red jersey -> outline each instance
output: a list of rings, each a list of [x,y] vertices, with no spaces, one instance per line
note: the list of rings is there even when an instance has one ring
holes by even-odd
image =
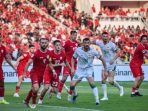
[[[19,64],[17,68],[20,69],[18,68],[23,67],[24,68],[26,64],[29,60],[31,57],[29,53],[30,52],[26,52],[22,55],[23,57],[23,59],[19,61]]]
[[[78,46],[78,42],[77,41],[73,42],[71,40],[67,40],[64,45],[63,47],[64,47],[66,55],[68,62],[71,62],[71,58],[72,58],[75,50]]]
[[[56,51],[52,50],[49,55],[50,56],[50,60],[52,64],[59,64],[64,63],[65,60],[66,62],[66,56],[64,51],[62,51],[58,54],[54,52]],[[61,66],[58,66],[53,68],[55,69],[57,73],[60,73],[62,68]]]
[[[2,44],[0,47],[0,65],[2,68],[2,64],[6,55],[6,49]]]
[[[139,44],[136,49],[134,53],[133,57],[130,63],[132,65],[137,67],[138,65],[138,67],[142,65],[144,62],[144,54],[147,53],[148,49],[148,45],[144,46],[141,44]]]
[[[47,56],[49,53],[48,49],[46,52],[42,52],[39,48],[34,54],[33,58],[32,56],[33,62],[33,69],[32,67],[31,71],[34,71],[38,73],[39,72],[43,72],[43,74],[45,69],[47,62],[48,64]]]

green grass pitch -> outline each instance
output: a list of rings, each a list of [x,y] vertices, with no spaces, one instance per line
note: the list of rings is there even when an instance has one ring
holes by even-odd
[[[144,82],[141,87],[140,90],[140,92],[145,96],[141,97],[130,97],[131,85],[132,87],[133,82],[120,82],[120,84],[124,86],[125,95],[122,97],[119,96],[119,93],[117,89],[116,88],[109,85],[108,86],[108,93],[109,101],[101,101],[100,106],[95,106],[95,102],[94,97],[92,94],[91,88],[89,87],[88,83],[84,82],[81,82],[77,87],[78,93],[79,95],[75,104],[69,103],[67,100],[67,94],[65,90],[63,88],[62,99],[63,100],[57,100],[55,95],[49,100],[46,94],[43,105],[38,105],[36,109],[31,109],[26,107],[22,102],[31,86],[31,84],[29,83],[23,83],[21,88],[20,91],[20,97],[18,98],[14,98],[13,96],[15,89],[15,83],[6,83],[5,86],[6,90],[5,91],[5,99],[11,104],[7,105],[0,105],[0,111],[148,111],[148,82]],[[103,95],[102,92],[101,84],[97,82],[96,83],[99,90],[99,95],[100,99]],[[67,87],[69,84],[70,83],[67,83]]]

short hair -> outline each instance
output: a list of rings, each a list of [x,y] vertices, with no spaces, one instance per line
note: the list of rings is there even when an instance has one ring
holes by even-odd
[[[109,33],[107,32],[103,32],[102,35],[107,34]]]
[[[74,35],[72,34],[77,33],[77,31],[76,30],[72,30],[70,33],[70,35]]]
[[[145,38],[148,40],[148,36],[146,35],[141,35],[140,40],[139,38],[140,43],[144,37]]]
[[[61,41],[57,39],[58,40],[54,40],[53,42],[53,46],[54,45],[59,42],[60,44],[61,42]]]
[[[89,38],[85,38],[84,37],[83,42],[86,41],[90,41],[90,39]]]
[[[29,48],[34,47],[35,47],[32,43],[31,45],[30,43]]]
[[[47,38],[40,38],[39,42],[40,41],[41,43],[41,40],[45,40],[49,41],[49,39]]]

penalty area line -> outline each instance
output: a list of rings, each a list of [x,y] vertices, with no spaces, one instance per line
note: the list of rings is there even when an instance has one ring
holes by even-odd
[[[57,106],[53,106],[45,105],[39,105],[37,106],[46,107],[58,108],[69,109],[73,109],[80,110],[93,111],[103,111],[105,110],[100,110],[90,109],[82,108],[70,107]],[[98,107],[99,107],[99,106],[98,105]]]

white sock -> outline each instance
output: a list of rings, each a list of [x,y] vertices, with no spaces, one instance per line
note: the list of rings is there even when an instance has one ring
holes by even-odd
[[[107,93],[107,85],[106,84],[102,84],[102,88],[104,96],[104,98],[108,98]]]
[[[118,82],[114,81],[114,86],[118,88],[118,90],[120,90],[120,86],[121,87]]]
[[[97,103],[99,101],[98,90],[98,89],[99,88],[96,87],[92,88],[93,93],[95,97]]]
[[[39,89],[38,93],[41,93],[44,88],[44,85],[42,83]]]
[[[73,95],[77,95],[77,90],[75,86],[73,93],[75,94]]]
[[[0,100],[4,100],[4,97],[0,97]]]
[[[64,84],[64,88],[68,91],[69,90],[67,86],[65,85],[67,84]]]

